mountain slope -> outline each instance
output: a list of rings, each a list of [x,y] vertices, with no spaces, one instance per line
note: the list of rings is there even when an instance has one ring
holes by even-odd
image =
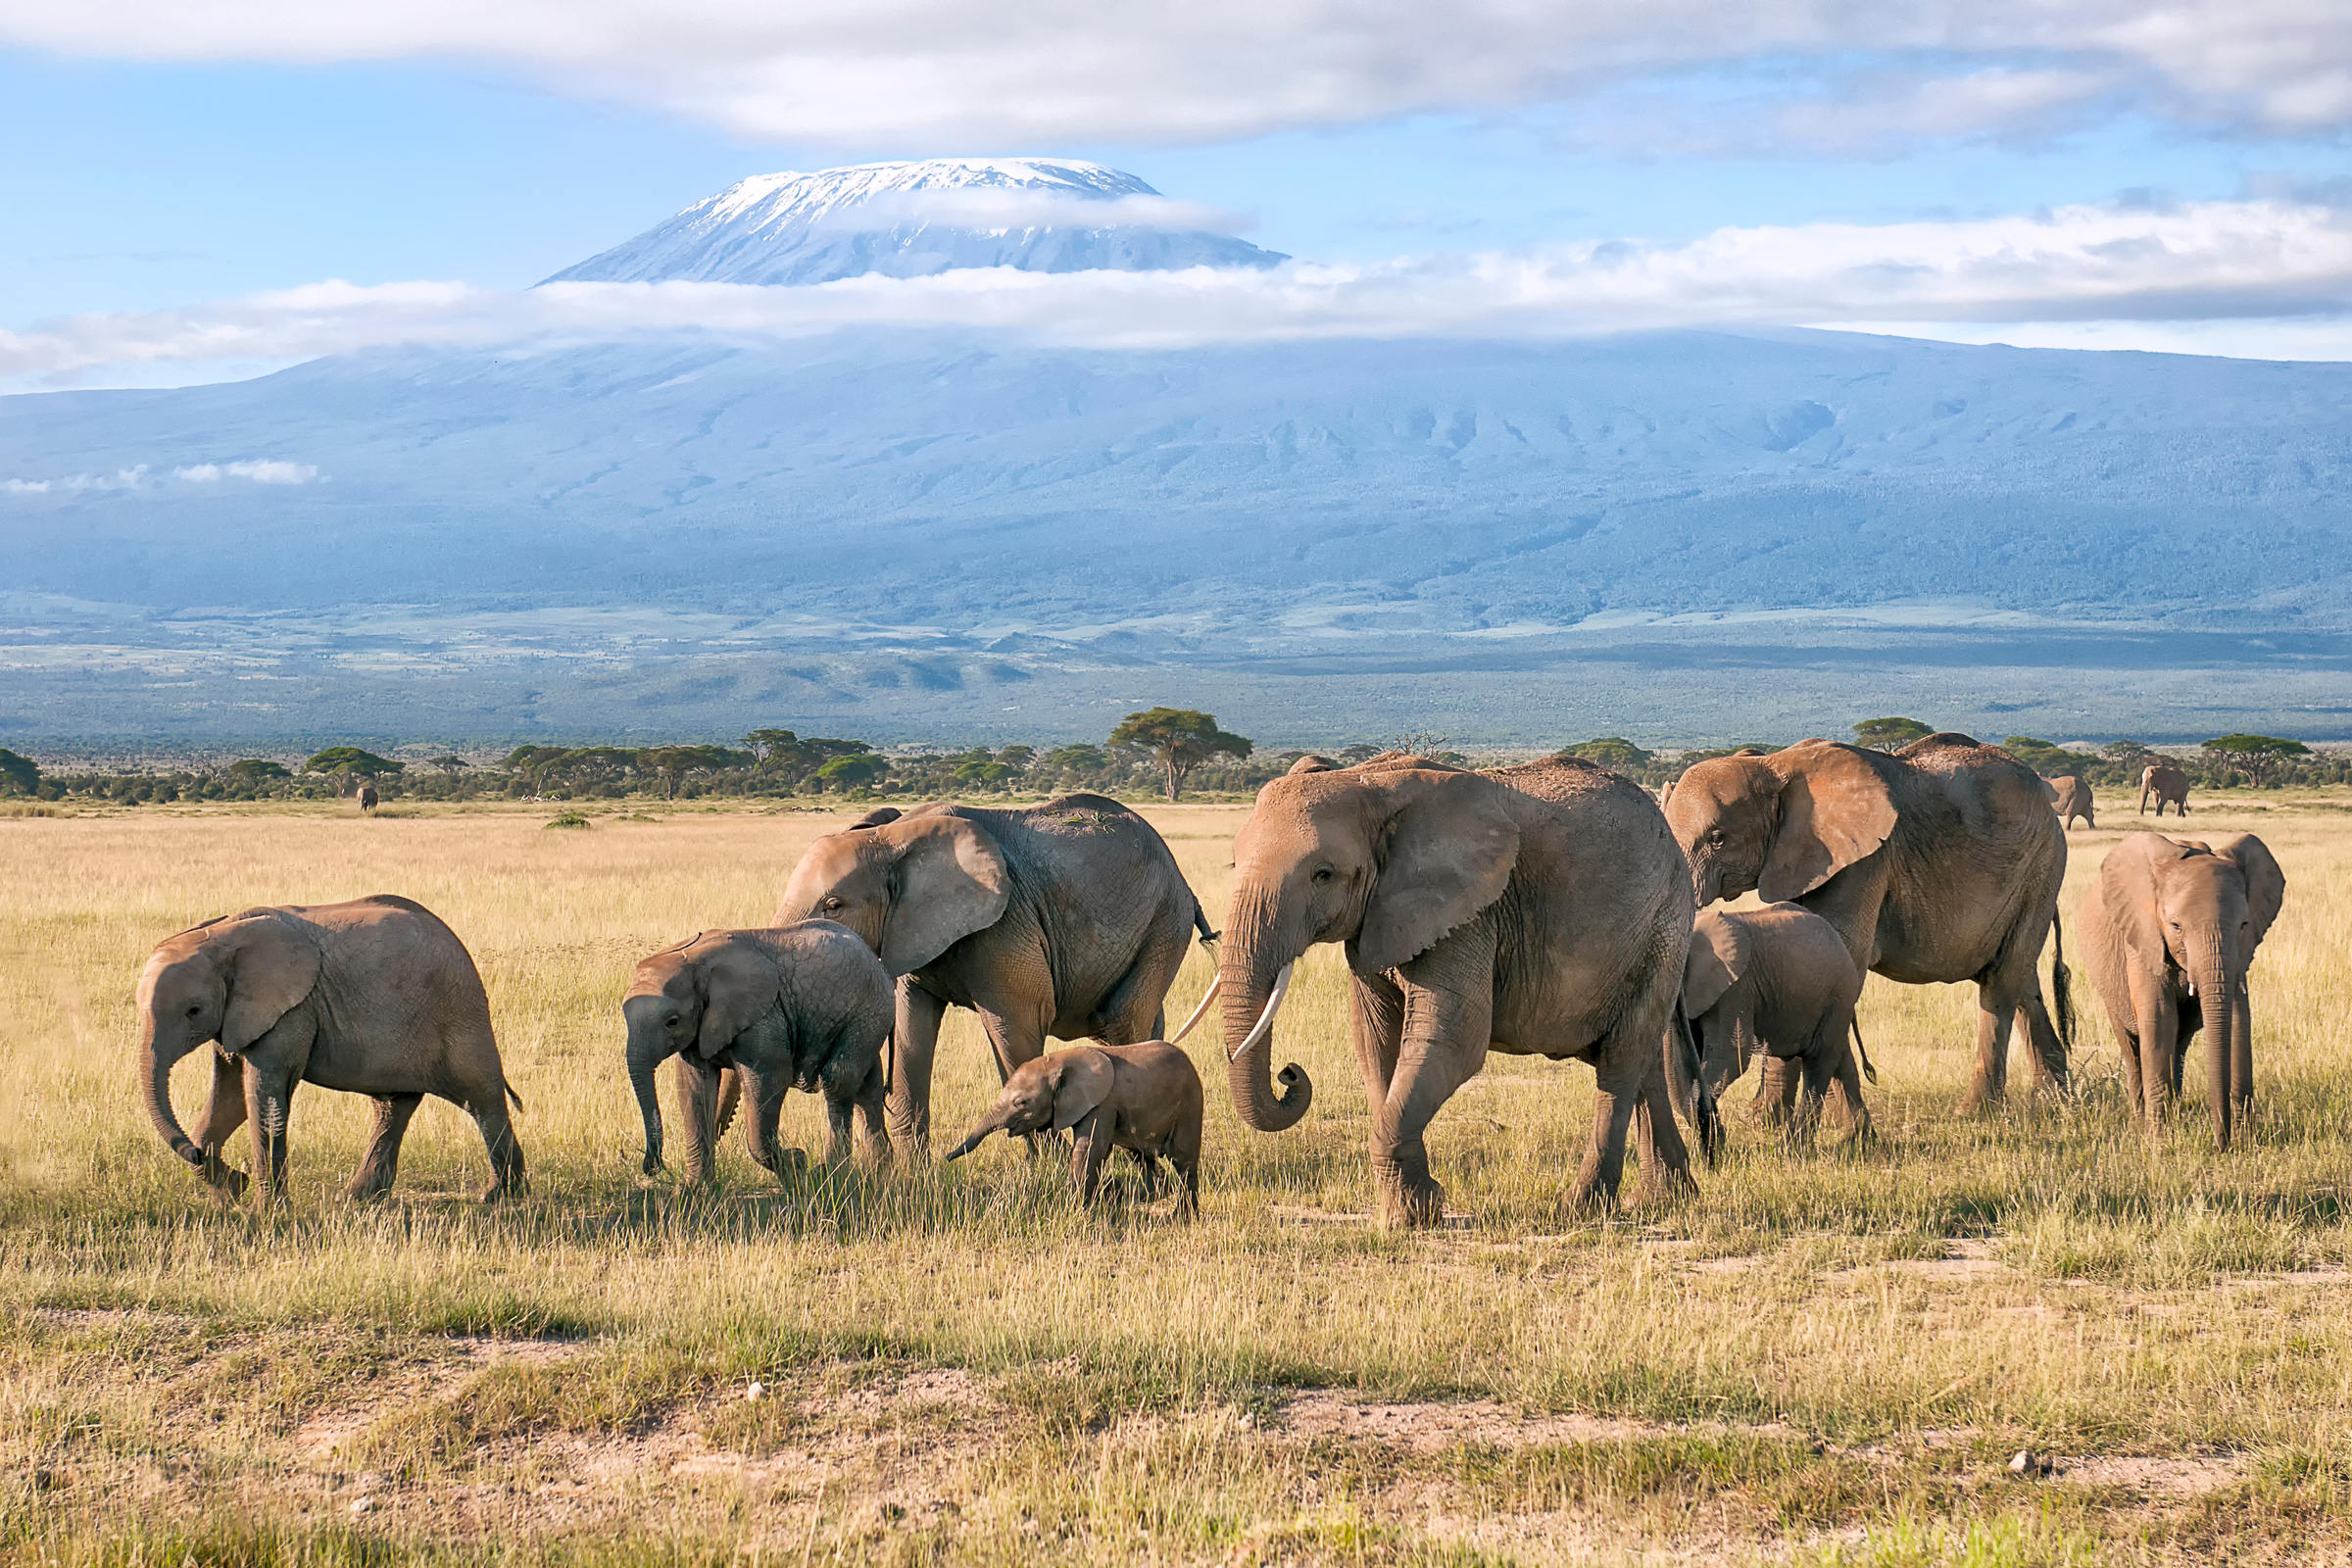
[[[682,280],[770,285],[809,284],[868,273],[907,278],[961,268],[1010,267],[1039,271],[1176,270],[1190,267],[1267,268],[1289,259],[1234,238],[1165,221],[1182,212],[1134,175],[1080,161],[1029,159],[950,160],[855,166],[812,173],[782,173],[751,177],[604,253],[555,274],[546,282]]]

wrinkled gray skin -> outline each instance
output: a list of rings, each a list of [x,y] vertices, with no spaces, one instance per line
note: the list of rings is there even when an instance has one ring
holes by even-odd
[[[1836,926],[1857,967],[1906,984],[1974,981],[1979,989],[1979,1045],[1970,1108],[1996,1104],[2005,1094],[2011,1024],[2024,1022],[2037,1081],[2053,1088],[2065,1085],[2068,1050],[2042,1001],[2037,956],[2053,931],[2068,849],[2042,779],[2005,752],[1961,735],[1938,732],[1890,755],[1814,739],[1767,756],[1734,756],[1693,763],[1670,789],[1665,812],[1687,856],[1700,906],[1754,891],[1767,903],[1798,903]],[[1766,1097],[1787,1101],[1788,1064],[1767,1062]],[[2069,1019],[2061,934],[2056,962],[2058,1017]]]
[[[2171,763],[2153,762],[2143,768],[2140,791],[2139,813],[2146,814],[2150,798],[2156,801],[2156,816],[2161,820],[2167,805],[2174,807],[2176,816],[2184,817],[2187,813],[2189,782],[2185,772]]]
[[[1377,1221],[1385,1227],[1436,1224],[1444,1192],[1431,1175],[1424,1134],[1435,1113],[1494,1051],[1591,1062],[1599,1091],[1592,1136],[1571,1200],[1588,1208],[1613,1203],[1638,1107],[1644,1197],[1690,1187],[1689,1158],[1668,1100],[1663,1049],[1680,991],[1693,909],[1687,867],[1647,791],[1597,765],[1561,760],[1476,773],[1401,753],[1337,769],[1312,757],[1263,788],[1234,846],[1236,877],[1220,965],[1229,1085],[1237,1112],[1249,1127],[1275,1132],[1296,1124],[1311,1100],[1312,1083],[1295,1062],[1280,1074],[1286,1093],[1274,1094],[1272,1028],[1245,1052],[1281,971],[1318,943],[1344,943],[1351,974],[1351,1033],[1367,1092]]]
[[[1147,1196],[1157,1196],[1160,1157],[1168,1158],[1180,1181],[1178,1214],[1190,1218],[1198,1213],[1198,1175],[1204,1103],[1200,1080],[1187,1054],[1162,1040],[1120,1047],[1084,1047],[1052,1053],[1023,1064],[1011,1074],[990,1111],[945,1158],[959,1159],[996,1131],[1022,1137],[1048,1131],[1074,1134],[1073,1174],[1083,1202],[1094,1202],[1103,1161],[1112,1148],[1125,1149],[1141,1169]]]
[[[2192,841],[2135,831],[2110,851],[2078,912],[2084,962],[2118,1038],[2129,1101],[2153,1136],[2180,1087],[2187,1043],[2201,1028],[2206,1041],[2212,1116],[2218,1147],[2228,1150],[2235,1123],[2250,1113],[2254,1088],[2247,966],[2283,904],[2284,876],[2262,841],[2250,834],[2222,834]]]
[[[738,1080],[749,1104],[747,1135],[751,1155],[761,1168],[780,1174],[801,1162],[799,1152],[779,1149],[776,1138],[783,1096],[794,1087],[825,1098],[829,1131],[828,1161],[849,1157],[854,1109],[868,1157],[885,1159],[883,1055],[893,1017],[892,985],[879,962],[854,932],[828,921],[807,921],[776,929],[707,932],[649,956],[638,964],[623,1000],[627,1069],[646,1132],[643,1173],[656,1176],[663,1170],[663,1127],[655,1088],[656,1069],[673,1055],[679,1060],[674,1080],[687,1142],[685,1181],[700,1186],[711,1177],[713,1147],[732,1113],[733,1094],[720,1105],[721,1074]]]
[[[1848,1135],[1857,1140],[1869,1138],[1871,1125],[1849,1041],[1860,1046],[1855,1010],[1864,982],[1836,927],[1797,905],[1775,904],[1756,910],[1703,909],[1696,918],[1686,968],[1683,1004],[1696,1039],[1702,1074],[1717,1098],[1743,1073],[1754,1054],[1796,1063],[1798,1074],[1784,1074],[1770,1088],[1801,1086],[1801,1102],[1759,1094],[1759,1107],[1769,1124],[1786,1125],[1799,1141],[1810,1139],[1833,1083],[1844,1103]]]
[[[2093,794],[2090,787],[2078,776],[2068,775],[2047,780],[2054,808],[2063,828],[2071,828],[2078,819],[2087,827],[2096,828]]]
[[[976,1010],[992,1045],[1001,1080],[1040,1054],[1048,1037],[1132,1045],[1164,1033],[1163,1003],[1194,934],[1211,935],[1194,895],[1158,833],[1136,812],[1100,795],[1075,794],[1015,810],[934,804],[905,813],[888,807],[811,844],[796,867],[774,918],[778,924],[813,917],[837,921],[859,934],[898,981],[889,1115],[893,1141],[910,1154],[928,1147],[930,1087],[938,1031],[949,1004]]]
[[[356,1200],[372,1197],[393,1185],[404,1131],[425,1094],[465,1107],[482,1132],[494,1174],[485,1200],[524,1186],[523,1157],[507,1115],[508,1088],[479,974],[461,941],[431,912],[405,898],[376,896],[336,905],[251,908],[176,934],[155,948],[138,984],[141,1068],[149,1118],[173,1152],[231,1198],[244,1192],[247,1177],[220,1162],[221,1145],[248,1121],[265,1202],[282,1196],[291,1098],[297,1083],[365,1094],[375,1102],[374,1140],[345,1192]],[[212,1092],[194,1141],[179,1126],[169,1100],[169,1076],[176,1061],[208,1042],[216,1044]]]

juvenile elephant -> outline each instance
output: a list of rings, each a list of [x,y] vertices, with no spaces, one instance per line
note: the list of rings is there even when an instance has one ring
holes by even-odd
[[[1442,1217],[1443,1190],[1430,1174],[1424,1132],[1441,1105],[1497,1051],[1591,1062],[1599,1093],[1592,1140],[1575,1185],[1574,1201],[1591,1206],[1613,1201],[1638,1106],[1644,1189],[1690,1186],[1688,1152],[1673,1119],[1661,1051],[1675,1014],[1693,910],[1688,870],[1653,799],[1639,786],[1596,764],[1558,759],[1478,773],[1393,752],[1342,769],[1310,757],[1263,787],[1234,845],[1236,876],[1220,966],[1230,1088],[1239,1116],[1257,1131],[1287,1130],[1306,1112],[1313,1084],[1296,1063],[1284,1067],[1279,1100],[1270,1073],[1273,1026],[1295,963],[1314,943],[1344,943],[1350,972],[1352,1037],[1370,1104],[1370,1152],[1381,1225],[1431,1225]]]
[[[1858,1141],[1871,1136],[1856,1064],[1876,1082],[1862,1046],[1855,1010],[1864,982],[1836,927],[1798,905],[1777,904],[1752,912],[1706,908],[1697,914],[1685,973],[1683,1008],[1690,1017],[1706,1085],[1717,1097],[1745,1071],[1753,1054],[1796,1063],[1801,1073],[1802,1103],[1790,1103],[1799,1077],[1786,1073],[1768,1083],[1761,1104],[1769,1120],[1788,1123],[1800,1138],[1810,1137],[1830,1084],[1837,1083],[1847,1109],[1849,1136]]]
[[[2156,815],[2160,820],[2168,804],[2174,807],[2176,816],[2187,815],[2188,779],[2184,771],[2173,764],[2159,761],[2147,764],[2142,773],[2140,787],[2139,813],[2145,815],[2151,796],[2156,802]]]
[[[494,1174],[485,1201],[524,1186],[524,1163],[505,1106],[521,1103],[504,1077],[482,982],[464,944],[431,912],[403,897],[375,896],[337,905],[248,908],[169,937],[154,950],[138,984],[142,1066],[149,1116],[166,1143],[211,1184],[234,1196],[243,1193],[247,1178],[220,1161],[220,1148],[240,1124],[251,1123],[255,1166],[267,1201],[283,1194],[290,1100],[298,1082],[368,1095],[375,1103],[374,1139],[345,1193],[356,1200],[373,1197],[393,1185],[403,1135],[423,1096],[431,1094],[465,1107],[481,1131]],[[184,1134],[170,1105],[171,1067],[207,1041],[217,1043],[212,1089],[196,1142]]]
[[[2096,828],[2092,790],[2079,776],[2065,775],[2047,781],[2055,810],[2063,828],[2071,828],[2079,818],[2086,827]]]
[[[2068,847],[2040,777],[2006,753],[1958,734],[1937,732],[1891,755],[1815,739],[1761,757],[1725,757],[1695,763],[1672,786],[1665,812],[1687,856],[1700,905],[1753,891],[1768,903],[1799,903],[1837,927],[1857,968],[1906,983],[1974,981],[1979,986],[1980,1027],[1972,1109],[1997,1102],[2004,1094],[2012,1020],[2023,1016],[2040,1080],[2063,1086],[2068,1050],[2042,1002],[2036,959],[2055,925]],[[2072,1033],[2061,932],[2056,976],[2059,1021]],[[1768,1063],[1767,1088],[1786,1096],[1772,1076],[1787,1066]]]
[[[944,1011],[951,1004],[976,1010],[992,1043],[1001,1078],[1039,1055],[1048,1037],[1131,1045],[1164,1034],[1162,1004],[1196,930],[1204,941],[1213,935],[1164,842],[1141,815],[1102,796],[1077,794],[1010,810],[932,804],[905,813],[887,806],[812,844],[796,866],[774,919],[780,925],[807,918],[833,919],[858,933],[898,981],[889,1114],[893,1140],[918,1151],[928,1143],[933,1057]]]
[[[1125,1149],[1142,1170],[1147,1195],[1157,1194],[1160,1157],[1167,1157],[1181,1183],[1177,1211],[1188,1218],[1198,1213],[1198,1175],[1203,1117],[1203,1091],[1190,1057],[1179,1048],[1160,1040],[1120,1047],[1084,1047],[1053,1053],[1020,1065],[1007,1080],[992,1109],[945,1158],[957,1160],[998,1130],[1018,1136],[1050,1130],[1075,1134],[1073,1174],[1083,1202],[1094,1201],[1102,1164],[1111,1148]]]
[[[662,1171],[663,1131],[653,1078],[662,1060],[677,1056],[676,1087],[687,1139],[686,1181],[697,1186],[710,1179],[714,1143],[731,1115],[733,1093],[720,1104],[721,1074],[731,1073],[750,1102],[747,1139],[756,1163],[779,1175],[798,1153],[777,1149],[776,1134],[784,1095],[791,1087],[824,1095],[829,1130],[828,1161],[848,1156],[855,1108],[868,1154],[885,1158],[883,1054],[894,1016],[892,985],[880,962],[852,931],[829,921],[811,920],[776,929],[705,932],[641,960],[623,997],[628,1073],[645,1128],[644,1174]]]
[[[2234,1122],[2249,1114],[2254,1091],[2247,966],[2281,907],[2286,879],[2261,839],[2241,832],[2192,841],[2136,831],[2111,850],[2083,900],[2079,916],[2085,962],[2118,1038],[2128,1099],[2152,1133],[2180,1088],[2186,1044],[2201,1028],[2205,1034],[2216,1143],[2227,1151]]]

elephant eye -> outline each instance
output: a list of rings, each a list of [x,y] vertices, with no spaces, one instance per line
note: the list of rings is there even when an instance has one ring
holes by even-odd
[[[842,900],[837,897],[828,897],[823,904],[823,907],[828,910],[836,910],[842,907]]]
[[[1312,874],[1312,880],[1318,883],[1327,883],[1332,880],[1335,874],[1334,869],[1329,866],[1320,866]]]
[[[665,1023],[667,1027],[677,1027],[682,1021],[681,1014],[673,1013],[666,1016]]]
[[[1720,845],[1724,841],[1725,835],[1723,829],[1719,827],[1711,827],[1706,834],[1706,841],[1710,844]]]
[[[201,1004],[190,1004],[186,1010],[188,1016],[192,1018],[199,1016],[202,1010]]]

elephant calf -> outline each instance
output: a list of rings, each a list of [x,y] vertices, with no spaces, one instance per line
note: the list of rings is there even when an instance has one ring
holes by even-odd
[[[521,1102],[505,1080],[482,983],[465,945],[431,912],[405,898],[374,896],[337,905],[250,908],[178,933],[156,947],[138,985],[148,1114],[168,1145],[216,1187],[235,1197],[247,1179],[220,1161],[220,1147],[239,1125],[251,1121],[255,1167],[268,1200],[283,1193],[290,1098],[299,1082],[368,1095],[376,1106],[374,1139],[346,1194],[370,1198],[392,1185],[404,1133],[424,1094],[435,1095],[467,1109],[482,1133],[494,1173],[485,1200],[524,1186],[523,1158],[505,1108]],[[205,1042],[217,1042],[214,1082],[197,1142],[185,1136],[171,1107],[168,1079],[173,1063]]]
[[[1870,1127],[1855,1061],[1876,1080],[1862,1050],[1855,1009],[1864,982],[1841,937],[1829,921],[1794,904],[1775,904],[1750,912],[1709,907],[1697,915],[1687,961],[1683,1004],[1692,1026],[1707,1086],[1718,1098],[1759,1053],[1768,1058],[1759,1103],[1770,1121],[1788,1123],[1799,1138],[1810,1137],[1828,1090],[1835,1082],[1846,1103],[1851,1137],[1868,1138]],[[1802,1105],[1795,1103],[1801,1072]]]
[[[997,1131],[1022,1136],[1051,1129],[1075,1133],[1074,1173],[1083,1202],[1094,1201],[1102,1164],[1111,1147],[1125,1149],[1142,1169],[1148,1194],[1157,1194],[1159,1157],[1166,1156],[1182,1182],[1177,1211],[1188,1218],[1198,1213],[1198,1171],[1203,1121],[1203,1092],[1193,1062],[1180,1048],[1158,1040],[1127,1046],[1076,1048],[1054,1053],[1024,1063],[1011,1074],[990,1112],[945,1159],[960,1158]]]
[[[2128,1100],[2152,1133],[2180,1086],[2186,1042],[2202,1028],[2206,1038],[2214,1127],[2219,1148],[2229,1149],[2233,1123],[2251,1111],[2253,1081],[2247,968],[2282,905],[2286,879],[2265,844],[2252,834],[2218,834],[2197,842],[2144,832],[2130,834],[2109,853],[2082,905],[2085,963],[2118,1037]]]
[[[737,1079],[751,1102],[748,1140],[755,1162],[774,1173],[799,1154],[777,1149],[775,1140],[782,1100],[789,1087],[824,1095],[829,1126],[828,1161],[848,1156],[854,1108],[868,1155],[886,1159],[884,1053],[893,1025],[895,989],[881,962],[855,933],[831,921],[809,920],[776,929],[705,932],[641,960],[621,1004],[627,1030],[626,1065],[645,1126],[644,1173],[653,1176],[663,1170],[662,1118],[654,1088],[655,1069],[675,1054],[680,1104],[688,1132],[687,1182],[698,1185],[710,1179],[713,1144],[732,1112]]]

